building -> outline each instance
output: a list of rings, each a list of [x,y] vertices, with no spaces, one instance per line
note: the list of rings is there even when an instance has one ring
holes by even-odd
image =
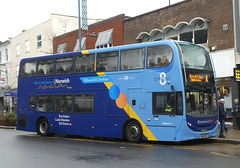
[[[122,25],[124,18],[125,20],[125,14],[121,14],[95,23],[88,26],[88,30],[83,30],[82,33],[82,39],[81,46],[82,50],[109,47],[114,46],[123,45],[123,36]],[[68,52],[79,51],[79,45],[78,41],[79,35],[79,31],[78,29],[73,31],[54,38],[53,49],[54,53],[59,53]],[[93,34],[97,35],[97,37],[91,37],[92,33]]]
[[[123,24],[124,40],[124,44],[128,44],[135,43],[153,41],[165,39],[183,40],[206,46],[211,52],[214,64],[217,81],[217,86],[220,93],[224,95],[226,102],[225,106],[227,110],[231,110],[234,98],[240,98],[239,84],[234,81],[234,77],[233,68],[240,67],[240,43],[239,4],[240,6],[239,0],[186,0],[176,4],[152,11],[135,17],[124,20]]]
[[[28,57],[32,57],[52,54],[53,53],[52,49],[53,43],[53,37],[69,32],[75,30],[78,26],[78,17],[61,15],[57,14],[52,14],[50,19],[28,30],[23,30],[22,33],[12,38],[10,42],[11,48],[11,70],[10,68],[11,74],[10,95],[14,95],[16,96],[17,84],[18,78],[19,66],[21,59]],[[15,102],[17,101],[15,96],[13,99],[14,103]]]
[[[5,92],[9,92],[10,90],[10,41],[6,41],[4,42],[0,42],[0,116],[3,115],[3,112],[7,112],[11,109],[9,108],[10,106],[11,101],[10,97],[5,97]]]

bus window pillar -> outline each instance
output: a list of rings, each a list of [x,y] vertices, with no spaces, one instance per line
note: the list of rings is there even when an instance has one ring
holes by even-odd
[[[176,115],[177,103],[177,98],[176,93],[174,89],[174,87],[175,86],[171,85],[171,90],[173,91],[174,97],[174,103],[173,114],[172,112],[171,117],[174,117]]]

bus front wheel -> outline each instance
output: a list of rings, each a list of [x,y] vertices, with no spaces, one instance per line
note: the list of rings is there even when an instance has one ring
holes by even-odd
[[[134,121],[130,121],[126,126],[125,131],[125,135],[126,139],[130,142],[140,142],[142,138],[142,129],[140,124],[138,123],[140,122]]]
[[[47,136],[49,133],[49,124],[47,119],[43,118],[41,118],[38,123],[38,126],[37,129],[38,127],[37,131],[39,135],[43,136]]]

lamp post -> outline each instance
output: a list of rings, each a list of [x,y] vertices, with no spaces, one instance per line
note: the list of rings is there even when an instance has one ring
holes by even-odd
[[[82,31],[81,24],[81,0],[78,0],[78,17],[79,21],[78,19],[79,23],[79,51],[83,50],[82,49],[81,47],[82,35],[84,36],[83,37],[87,36],[88,35],[91,37],[97,37],[96,33],[95,35],[93,31],[93,34],[87,34],[89,33],[84,34],[83,35],[81,31]]]
[[[80,6],[81,4],[80,0],[78,0],[78,17],[79,21],[78,19],[79,23],[79,51],[81,51],[81,10]]]

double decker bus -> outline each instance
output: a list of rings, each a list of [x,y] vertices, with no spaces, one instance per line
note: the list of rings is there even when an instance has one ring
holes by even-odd
[[[153,42],[127,45],[108,48],[96,49],[77,52],[31,58],[22,59],[20,63],[18,86],[17,127],[18,130],[30,131],[36,132],[42,136],[46,136],[50,134],[66,134],[101,137],[124,138],[131,142],[138,142],[142,140],[159,141],[184,141],[194,139],[206,138],[217,136],[218,118],[218,107],[214,74],[211,58],[208,51],[204,47],[186,42],[167,40]]]

